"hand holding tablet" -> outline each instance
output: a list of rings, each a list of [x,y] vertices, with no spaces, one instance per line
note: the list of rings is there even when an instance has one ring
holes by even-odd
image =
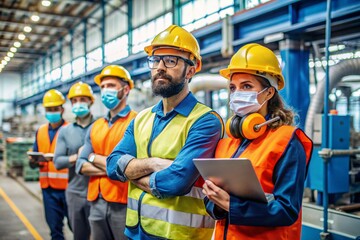
[[[195,165],[199,171],[201,175],[205,180],[209,180],[226,191],[231,193],[242,198],[266,203],[267,199],[258,179],[256,175],[250,160],[242,158],[226,159],[204,158],[202,159],[192,159]]]
[[[54,156],[54,154],[52,153],[33,152],[27,152],[27,155],[31,157],[31,158],[37,162],[45,162],[52,161],[52,160]]]

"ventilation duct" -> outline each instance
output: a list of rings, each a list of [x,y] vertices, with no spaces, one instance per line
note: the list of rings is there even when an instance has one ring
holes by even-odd
[[[335,65],[330,67],[329,74],[329,90],[333,89],[345,76],[354,75],[360,75],[360,59],[351,59],[342,61]],[[305,125],[305,131],[307,135],[313,138],[313,130],[315,115],[323,112],[324,104],[325,79],[325,78],[320,82],[319,81],[318,87],[316,92],[312,98],[310,104],[307,114]]]

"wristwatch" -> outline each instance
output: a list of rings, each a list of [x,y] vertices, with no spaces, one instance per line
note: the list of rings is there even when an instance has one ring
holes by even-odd
[[[93,153],[91,153],[91,155],[88,159],[89,162],[92,163],[94,162],[95,158],[95,154]]]

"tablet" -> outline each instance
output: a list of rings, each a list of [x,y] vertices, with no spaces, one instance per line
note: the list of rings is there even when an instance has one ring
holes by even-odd
[[[31,158],[38,162],[48,162],[48,159],[46,158],[47,156],[45,158],[45,154],[41,152],[27,152],[27,155],[31,156]]]
[[[220,187],[229,192],[237,196],[247,199],[266,203],[267,199],[254,170],[250,160],[243,158],[216,158],[202,158],[197,159],[192,159],[199,172],[204,179],[210,180]]]

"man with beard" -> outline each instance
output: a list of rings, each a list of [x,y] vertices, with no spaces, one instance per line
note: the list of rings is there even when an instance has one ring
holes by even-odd
[[[194,36],[179,26],[172,25],[156,36],[150,46],[145,47],[145,51],[148,55],[148,65],[151,70],[153,94],[163,97],[158,104],[139,113],[126,130],[124,137],[107,159],[107,174],[111,179],[123,181],[130,180],[129,187],[125,235],[130,239],[211,239],[213,231],[214,222],[205,211],[202,189],[202,180],[192,161],[195,158],[202,158],[213,157],[215,147],[222,134],[222,119],[208,107],[198,102],[189,89],[188,85],[195,73],[201,70],[202,65],[199,46]]]
[[[106,158],[111,152],[124,135],[125,130],[136,114],[127,103],[127,97],[134,85],[129,73],[124,67],[116,65],[109,65],[102,70],[100,74],[95,77],[94,82],[101,88],[101,98],[102,102],[109,111],[106,116],[96,120],[89,129],[86,136],[84,146],[80,153],[79,158],[76,162],[76,172],[85,175],[90,176],[88,187],[87,199],[90,203],[90,213],[89,218],[91,233],[91,239],[102,240],[120,240],[125,239],[124,233],[126,208],[128,187],[128,182],[124,183],[109,179],[106,174]]]

